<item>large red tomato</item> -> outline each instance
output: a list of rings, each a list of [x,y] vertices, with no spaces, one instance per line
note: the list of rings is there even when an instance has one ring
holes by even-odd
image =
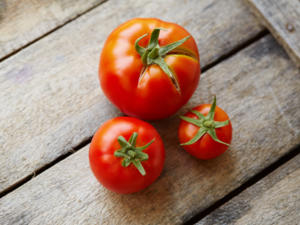
[[[228,115],[220,108],[216,104],[216,98],[214,98],[213,104],[203,104],[196,107],[181,117],[182,120],[179,126],[178,134],[180,142],[184,149],[191,154],[196,157],[200,159],[211,159],[216,157],[223,153],[227,150],[232,138],[232,127]]]
[[[163,143],[158,133],[153,126],[145,122],[135,118],[127,117],[118,117],[108,121],[101,126],[94,136],[90,146],[89,157],[91,169],[98,180],[101,184],[112,191],[119,193],[132,193],[144,189],[156,180],[162,171],[165,158],[165,153]]]
[[[194,39],[184,28],[176,24],[162,21],[158,19],[150,18],[135,18],[121,25],[110,34],[104,45],[100,59],[99,70],[99,77],[102,89],[107,97],[123,112],[128,115],[135,116],[144,119],[158,119],[170,116],[189,100],[196,88],[200,77],[200,69],[198,49]]]

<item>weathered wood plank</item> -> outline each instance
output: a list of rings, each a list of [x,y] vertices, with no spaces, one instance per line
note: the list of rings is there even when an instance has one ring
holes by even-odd
[[[265,1],[257,0],[247,0],[253,11],[263,23],[264,23],[274,36],[285,49],[289,55],[299,68],[300,66],[300,0],[275,0],[263,0]]]
[[[175,127],[180,123],[177,115],[154,124],[165,142],[166,152],[166,162],[163,174],[155,183],[145,190],[139,193],[130,195],[118,195],[104,189],[96,180],[89,169],[88,156],[88,146],[52,167],[14,191],[0,199],[0,219],[3,224],[21,224],[25,223],[42,224],[180,224],[207,207],[243,183],[255,174],[276,160],[296,144],[300,142],[300,126],[299,122],[290,127],[290,116],[294,117],[295,121],[299,121],[300,115],[293,112],[299,109],[300,103],[300,73],[272,37],[268,36],[224,62],[220,64],[203,74],[201,83],[192,99],[185,108],[210,100],[213,94],[217,92],[220,106],[228,112],[232,120],[234,133],[232,146],[225,154],[213,160],[207,161],[196,160],[178,146]],[[183,108],[180,113],[187,111]],[[278,105],[279,95],[281,100]]]
[[[81,0],[77,1],[67,0],[49,0],[45,1],[29,0],[25,0],[21,1],[17,0],[0,0],[0,59],[40,37],[59,26],[92,8],[104,1],[105,0]]]
[[[186,2],[179,0],[174,4],[173,0],[158,1],[160,0],[135,1],[111,0],[91,11],[17,54],[0,63],[0,106],[0,147],[0,192],[21,179],[70,150],[84,140],[91,137],[101,122],[120,113],[110,105],[100,90],[97,75],[99,55],[104,41],[109,33],[118,25],[128,19],[139,16],[150,17],[159,17],[166,20],[177,22],[187,28],[195,37],[199,45],[202,66],[207,65],[224,54],[258,34],[262,29],[239,0],[228,0],[228,2],[207,0],[203,1],[193,0]]]
[[[299,224],[300,218],[300,154],[282,166],[272,173],[225,204],[197,223],[197,225],[209,225],[220,224],[227,225],[231,224],[242,225],[260,225],[262,224],[267,225],[278,224],[276,225]]]

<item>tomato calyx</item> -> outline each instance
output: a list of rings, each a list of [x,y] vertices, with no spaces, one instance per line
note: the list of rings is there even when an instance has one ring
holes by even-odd
[[[122,163],[122,167],[127,167],[132,163],[138,170],[143,176],[147,174],[146,173],[141,163],[141,161],[149,160],[148,159],[149,157],[147,153],[141,152],[150,146],[154,141],[154,139],[145,145],[144,146],[136,147],[136,140],[138,135],[135,131],[130,137],[128,142],[123,136],[118,136],[118,141],[121,147],[121,149],[117,150],[114,152],[114,156],[123,158]]]
[[[165,46],[160,46],[158,42],[158,38],[159,36],[160,30],[167,30],[163,28],[155,28],[152,32],[151,34],[150,41],[147,47],[145,48],[144,48],[139,45],[139,41],[149,34],[145,34],[135,40],[135,48],[141,57],[143,63],[145,67],[146,67],[152,64],[157,64],[171,80],[177,91],[180,92],[180,87],[177,79],[174,73],[173,72],[166,63],[164,59],[165,55],[176,48],[181,45],[187,40],[191,37],[189,36],[188,36],[178,41],[177,41]],[[142,70],[145,71],[145,68]]]
[[[215,110],[216,106],[216,97],[214,96],[213,102],[211,106],[210,110],[207,116],[205,116],[201,113],[200,112],[195,110],[191,110],[191,112],[195,114],[198,118],[199,119],[196,119],[184,116],[180,116],[181,119],[187,122],[197,126],[199,127],[199,129],[197,133],[192,139],[185,143],[181,143],[180,145],[189,145],[193,144],[199,140],[206,133],[210,135],[214,141],[218,142],[225,145],[229,146],[229,144],[222,141],[218,139],[215,129],[218,128],[223,127],[229,124],[229,120],[223,121],[214,121]]]

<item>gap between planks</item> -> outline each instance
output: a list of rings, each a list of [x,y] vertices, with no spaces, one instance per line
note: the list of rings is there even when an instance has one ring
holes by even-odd
[[[299,154],[300,154],[300,145],[298,145],[293,148],[286,154],[281,157],[276,161],[252,177],[243,184],[226,195],[221,199],[215,202],[214,204],[202,211],[197,213],[196,215],[184,223],[184,225],[190,225],[194,224],[202,219],[226,203],[239,194],[258,182],[265,177],[286,163],[291,160]]]
[[[256,35],[245,42],[238,45],[230,51],[227,53],[221,56],[217,59],[208,64],[201,68],[201,72],[203,73],[212,68],[223,61],[224,61],[234,55],[238,52],[254,43],[267,35],[270,32],[266,29],[265,29],[261,31]],[[200,59],[201,61],[201,57],[200,55]]]
[[[58,163],[86,146],[91,142],[92,138],[93,137],[88,137],[88,138],[84,140],[76,146],[70,150],[66,153],[61,155],[51,162],[38,169],[32,173],[22,179],[13,185],[6,189],[0,193],[0,198],[4,197],[6,195],[15,190],[24,184],[28,182],[33,178],[39,175],[48,169],[52,167],[57,163]]]
[[[263,24],[269,29],[272,34],[283,47],[287,53],[297,66],[300,67],[300,60],[299,29],[300,24],[299,21],[300,11],[299,9],[300,1],[295,0],[283,1],[273,1],[268,0],[264,1],[252,0],[245,1],[249,6],[254,15],[256,15],[259,20]]]
[[[51,162],[38,169],[32,173],[22,179],[13,185],[9,187],[0,193],[0,198],[15,190],[32,179],[45,171],[61,161],[65,159],[87,145],[91,142],[92,136],[90,136],[81,142],[69,151],[66,153],[61,155]],[[269,34],[268,30],[265,29],[260,32],[256,35],[242,44],[238,45],[229,52],[221,56],[207,65],[201,68],[201,72],[202,74],[209,70],[218,64],[221,63],[227,59],[228,59],[240,51],[263,38],[264,37],[268,34]],[[109,0],[105,0],[104,2],[108,1]],[[92,10],[91,8],[89,11]]]
[[[16,49],[4,56],[0,58],[0,63],[4,61],[10,57],[29,47],[33,44],[44,38],[50,34],[58,30],[66,25],[79,18],[85,14],[95,9],[99,6],[108,1],[110,0],[102,0],[104,1],[100,2],[93,6],[80,13],[76,16],[75,17],[70,19],[54,28],[49,30],[49,31],[38,37],[30,41],[26,44]],[[0,195],[1,197],[1,192]]]

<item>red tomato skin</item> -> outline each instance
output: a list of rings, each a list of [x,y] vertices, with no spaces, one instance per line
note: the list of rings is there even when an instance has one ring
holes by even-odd
[[[137,192],[147,187],[157,179],[161,173],[163,168],[165,157],[165,153],[163,143],[161,137],[152,125],[138,119],[129,117],[117,117],[106,122],[100,127],[93,137],[90,147],[89,156],[90,166],[96,178],[103,186],[112,191],[117,193],[126,194]],[[131,164],[127,167],[123,167],[121,164],[122,158],[114,157],[114,152],[120,148],[117,138],[122,135],[127,141],[134,131],[138,133],[136,146],[142,146],[150,142],[154,137],[155,140],[148,148],[143,151],[149,155],[149,159],[141,162],[146,172],[146,176],[142,176],[135,166]]]
[[[228,148],[228,146],[217,142],[212,139],[209,134],[206,133],[196,142],[194,144],[182,146],[186,151],[197,158],[204,160],[212,159],[224,153]],[[199,127],[185,121],[181,120],[178,131],[178,135],[180,143],[184,143],[188,141],[194,137],[198,131]],[[228,125],[216,129],[216,134],[219,139],[224,142],[230,144],[232,139],[232,126],[230,120]],[[224,111],[216,105],[214,120],[217,121],[224,121],[229,120],[229,118],[225,111]],[[211,107],[211,104],[202,104],[192,109],[201,113],[205,116],[207,115]],[[196,115],[188,111],[185,116],[197,119]]]
[[[140,45],[145,47],[148,43],[152,29],[159,27],[166,28],[167,31],[161,30],[159,38],[159,44],[163,46],[179,40],[190,35],[186,30],[177,24],[165,22],[154,18],[137,18],[126,22],[114,30],[107,39],[102,50],[99,66],[99,78],[102,89],[107,98],[125,114],[139,118],[151,120],[164,118],[173,114],[187,102],[197,87],[200,76],[200,67],[198,50],[195,41],[192,37],[179,47],[194,54],[194,58],[185,55],[177,54],[168,55],[164,58],[168,65],[176,74],[181,91],[179,94],[169,77],[155,64],[148,66],[143,77],[139,82],[139,79],[143,66],[140,56],[135,49],[134,44],[136,39],[146,33],[150,34],[140,41]]]

